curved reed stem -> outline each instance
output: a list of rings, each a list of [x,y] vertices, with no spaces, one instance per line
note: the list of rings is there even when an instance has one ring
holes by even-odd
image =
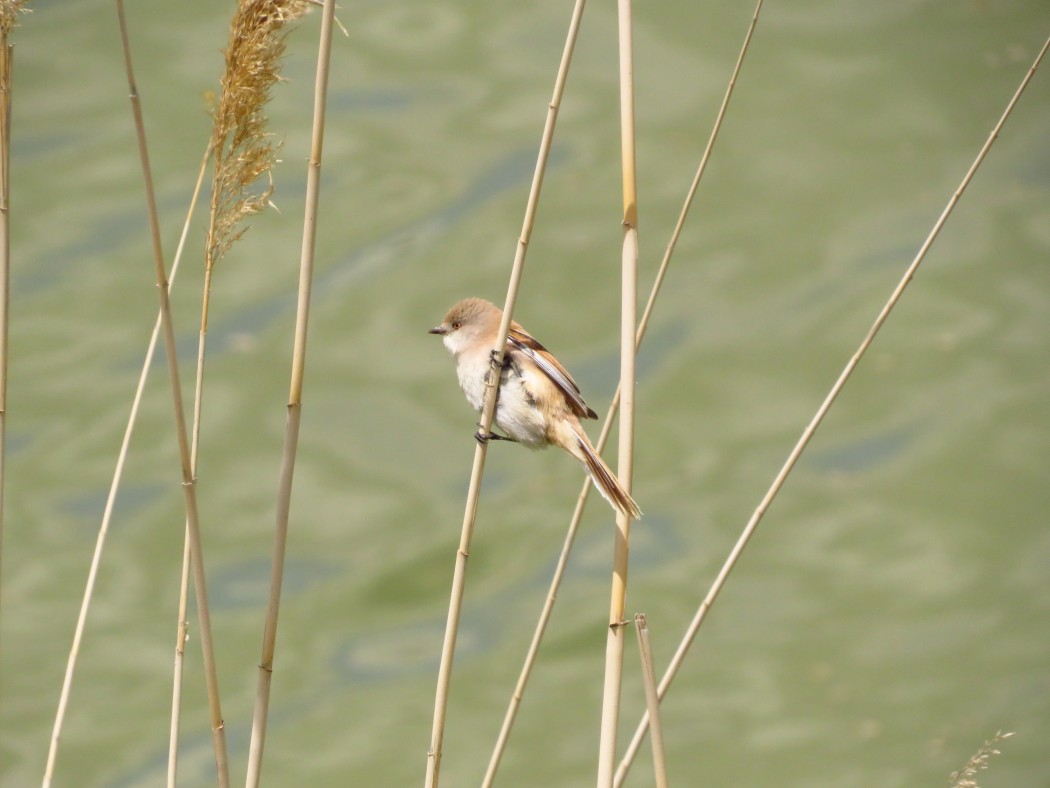
[[[500,325],[479,426],[481,433],[490,432],[495,410],[497,382],[524,266],[525,258],[534,223],[559,111],[586,0],[576,0],[546,117],[520,235],[517,244]],[[425,784],[429,788],[437,786],[439,781],[445,721],[453,660],[464,593],[467,563],[488,446],[480,442],[476,448],[467,496],[459,546],[456,554],[449,608],[439,667]],[[489,772],[493,775],[499,759],[495,764],[490,763]]]
[[[558,593],[592,485],[589,477],[585,477],[577,501],[536,627],[492,753],[482,788],[491,788],[500,762],[506,747],[557,598]],[[639,349],[643,340],[677,244],[712,152],[756,25],[763,0],[759,0],[710,134],[652,286],[646,306],[640,319],[635,341]],[[618,385],[606,414],[601,432],[595,446],[599,454],[603,451],[619,408],[620,392]]]
[[[250,788],[259,785],[264,749],[284,565],[293,478],[301,417],[303,384],[319,198],[327,91],[335,1],[325,0],[322,14],[315,83],[311,148],[307,177],[297,310],[293,348],[288,412],[278,489],[269,599],[264,629],[253,716],[246,784]]]
[[[868,348],[898,302],[985,157],[1044,57],[1050,45],[1048,38],[965,175],[915,256],[874,321],[871,327],[802,434],[745,527],[691,621],[658,687],[660,699],[664,697],[707,614],[758,525],[814,434]],[[645,735],[648,725],[648,715],[644,714],[627,751],[618,768],[615,785],[621,785]]]

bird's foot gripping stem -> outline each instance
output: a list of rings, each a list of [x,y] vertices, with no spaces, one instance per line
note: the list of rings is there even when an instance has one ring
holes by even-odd
[[[492,440],[500,441],[517,442],[515,439],[490,431],[486,433],[481,430],[479,424],[479,429],[474,436],[478,443],[485,445]]]

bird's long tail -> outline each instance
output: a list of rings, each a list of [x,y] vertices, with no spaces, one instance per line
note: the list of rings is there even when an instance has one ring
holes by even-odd
[[[602,496],[619,512],[636,520],[640,518],[642,514],[638,506],[628,492],[623,489],[615,475],[590,443],[586,435],[574,429],[575,437],[579,453],[573,452],[583,463],[589,475]]]

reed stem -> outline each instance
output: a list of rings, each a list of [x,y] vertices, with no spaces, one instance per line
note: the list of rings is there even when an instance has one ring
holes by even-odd
[[[306,355],[308,323],[313,274],[328,82],[335,0],[325,0],[322,15],[315,81],[310,160],[308,164],[298,295],[287,419],[278,488],[269,599],[264,628],[258,674],[246,780],[246,786],[252,788],[259,785],[265,741],[284,566],[293,478],[299,434]]]
[[[513,311],[524,268],[525,259],[552,144],[559,111],[586,0],[576,0],[546,117],[520,235],[517,243],[492,364],[489,375],[479,428],[483,434],[490,431],[494,415],[498,380]],[[439,782],[443,740],[452,668],[465,588],[466,570],[487,450],[487,445],[479,443],[476,447],[454,568],[449,607],[439,666],[425,784],[429,788],[435,788]],[[490,783],[498,764],[498,749],[486,775],[486,784]]]
[[[652,653],[647,622],[644,614],[636,614],[635,621],[638,637],[644,688],[645,692],[647,709],[649,715],[654,765],[655,788],[668,788],[661,719],[659,708],[660,701],[657,691]]]
[[[10,256],[9,226],[11,114],[12,73],[13,69],[13,46],[8,43],[9,26],[3,23],[0,27],[0,569],[2,569],[3,543],[4,497],[6,482],[6,431],[8,367]]]
[[[631,0],[618,0],[621,115],[621,148],[624,210],[622,223],[623,241],[621,268],[621,356],[618,478],[625,491],[630,493],[632,488],[634,436],[634,413],[638,256],[638,222],[635,153],[632,12]],[[614,770],[622,677],[624,640],[626,631],[625,613],[631,520],[626,513],[618,512],[616,520],[609,620],[607,639],[597,781],[598,788],[611,786]]]
[[[173,686],[169,741],[167,784],[171,788],[176,786],[181,704],[181,696],[185,648],[188,637],[188,596],[191,559],[189,527],[185,530],[177,618],[177,631],[173,677]],[[197,180],[183,227],[172,268],[172,284],[185,246],[192,217],[199,197],[212,147],[209,142],[202,157]],[[193,478],[197,477],[197,461],[199,426],[199,413],[195,403],[194,426],[191,441],[191,463]],[[151,361],[161,324],[158,316],[147,355],[147,368]]]
[[[842,389],[903,294],[962,195],[967,188],[1044,57],[1050,45],[1048,38],[957,188],[865,336],[805,429],[745,527],[695,614],[659,684],[658,693],[662,700],[673,681],[703,621],[769,507]],[[615,786],[621,785],[645,735],[648,725],[648,714],[644,714],[617,771]]]

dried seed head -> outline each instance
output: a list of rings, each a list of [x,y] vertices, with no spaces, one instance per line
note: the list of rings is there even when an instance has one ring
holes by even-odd
[[[23,13],[29,13],[29,9],[25,8],[26,0],[0,0],[0,34],[6,37],[17,24],[19,15]]]
[[[303,15],[309,7],[307,0],[241,0],[232,20],[219,96],[213,111],[212,147],[215,164],[212,188],[211,220],[206,249],[206,263],[209,270],[245,231],[243,219],[268,207],[273,190],[272,171],[280,144],[266,129],[267,119],[263,111],[273,85],[279,81],[280,60],[285,50],[288,23]],[[265,186],[252,192],[252,187],[266,175]]]

